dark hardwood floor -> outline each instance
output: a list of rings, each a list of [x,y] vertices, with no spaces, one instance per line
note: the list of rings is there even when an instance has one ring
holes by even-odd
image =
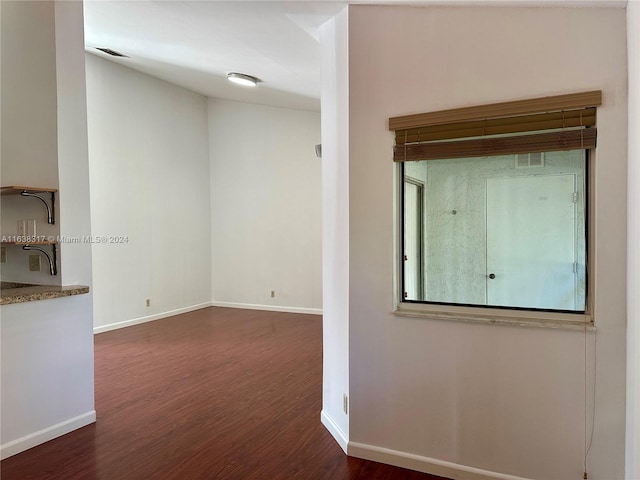
[[[433,476],[354,458],[347,457],[320,423],[322,352],[321,317],[213,307],[149,323],[95,335],[95,379],[97,422],[5,460],[0,465],[1,480],[51,479],[80,480],[240,479],[247,480],[297,479],[310,480],[344,480],[439,479]]]

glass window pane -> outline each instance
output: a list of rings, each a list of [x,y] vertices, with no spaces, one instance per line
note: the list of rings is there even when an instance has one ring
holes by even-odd
[[[409,301],[584,312],[586,301],[585,169],[585,150],[539,154],[511,155],[480,158],[408,162],[404,163],[403,256],[403,296]]]

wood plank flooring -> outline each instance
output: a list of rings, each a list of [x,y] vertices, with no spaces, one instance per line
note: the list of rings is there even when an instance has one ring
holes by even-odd
[[[368,461],[347,457],[320,423],[322,364],[321,316],[230,309],[213,307],[140,325],[95,335],[95,378],[97,422],[91,425],[7,459],[0,464],[1,480],[53,479],[72,480],[146,480],[180,479],[269,480],[278,479],[325,480],[420,480],[434,480],[438,477]]]

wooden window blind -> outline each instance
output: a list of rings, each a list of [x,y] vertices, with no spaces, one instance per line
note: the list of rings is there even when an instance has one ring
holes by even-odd
[[[389,118],[389,129],[395,132],[395,143],[393,160],[397,162],[454,158],[485,157],[485,156],[595,148],[597,134],[596,127],[596,107],[601,105],[602,91],[586,92],[476,106]]]

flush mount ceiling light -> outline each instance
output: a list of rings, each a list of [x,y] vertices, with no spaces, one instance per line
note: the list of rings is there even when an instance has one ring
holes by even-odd
[[[237,84],[245,86],[255,87],[260,80],[255,77],[240,73],[232,72],[227,75],[228,80]]]

